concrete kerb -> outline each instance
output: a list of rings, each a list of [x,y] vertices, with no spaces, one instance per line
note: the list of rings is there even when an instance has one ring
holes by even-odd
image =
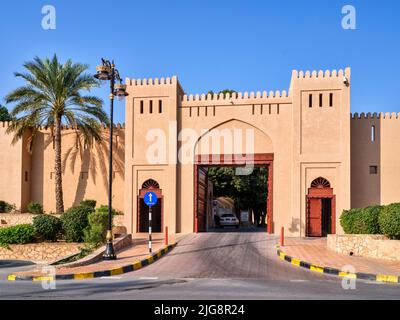
[[[292,264],[294,266],[304,268],[309,270],[315,272],[326,274],[343,278],[350,278],[359,280],[363,280],[387,283],[400,283],[400,276],[388,275],[379,274],[361,273],[354,273],[344,272],[336,268],[328,267],[321,266],[313,264],[309,262],[302,261],[293,257],[289,256],[282,251],[280,246],[276,245],[278,255],[280,259],[287,262]]]
[[[55,277],[51,276],[37,276],[39,277],[31,276],[18,276],[12,274],[8,276],[7,281],[43,281],[66,280],[79,280],[120,275],[126,273],[141,269],[142,268],[153,263],[172,250],[178,243],[175,243],[170,245],[143,259],[132,264],[128,264],[117,268],[92,272],[82,273],[76,273],[57,275]]]

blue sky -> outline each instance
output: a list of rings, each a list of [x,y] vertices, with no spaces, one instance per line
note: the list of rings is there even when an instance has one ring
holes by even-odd
[[[20,80],[14,78],[13,73],[22,70],[21,64],[37,55],[41,57],[52,56],[55,52],[63,60],[68,58],[89,64],[93,72],[101,57],[114,58],[123,77],[142,78],[177,75],[186,93],[200,93],[228,88],[239,91],[278,90],[288,90],[292,68],[302,70],[352,68],[352,112],[400,112],[400,101],[398,97],[400,90],[400,2],[396,0],[340,1],[333,0],[321,1],[310,0],[296,1],[236,1],[209,0],[128,1],[72,0],[57,1],[15,0],[0,2],[0,38],[2,46],[0,53],[0,98],[3,104],[3,97],[11,90],[22,84]],[[345,4],[352,4],[357,9],[357,30],[344,30],[341,26],[342,15],[341,10]],[[48,4],[55,6],[57,14],[57,30],[45,30],[41,28],[42,7]],[[124,104],[119,102],[116,107],[116,122],[124,122]],[[103,87],[94,91],[106,101],[108,88]],[[110,4],[120,6],[111,13]]]

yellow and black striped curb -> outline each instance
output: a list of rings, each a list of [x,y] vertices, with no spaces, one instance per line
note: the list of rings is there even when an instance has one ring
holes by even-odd
[[[106,270],[93,272],[70,274],[66,274],[51,276],[28,276],[9,275],[7,279],[10,281],[16,281],[20,280],[25,281],[43,281],[66,280],[77,280],[90,279],[102,277],[106,277],[119,275],[130,272],[138,270],[144,267],[153,263],[159,259],[173,249],[178,243],[173,244],[168,246],[140,261],[117,268]]]
[[[277,245],[277,253],[280,259],[289,263],[295,266],[303,268],[316,272],[345,278],[363,280],[379,282],[392,283],[400,283],[400,276],[386,275],[379,274],[359,273],[361,272],[354,273],[344,272],[338,269],[330,267],[324,267],[320,266],[291,257],[284,253],[281,249],[279,245]]]

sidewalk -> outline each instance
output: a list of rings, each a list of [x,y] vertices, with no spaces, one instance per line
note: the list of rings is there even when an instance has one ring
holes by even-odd
[[[151,257],[158,258],[167,252],[163,234],[153,234],[152,245],[152,254],[149,254],[147,234],[136,234],[132,240],[132,245],[118,252],[117,253],[117,260],[111,261],[101,261],[85,266],[65,268],[61,265],[56,267],[56,276],[74,274],[76,278],[91,278],[94,276],[89,274],[109,270],[119,270],[111,273],[114,275],[123,273],[125,272],[117,272],[123,267],[135,265],[134,271],[141,267],[139,263],[146,265],[155,261]],[[36,268],[28,271],[13,273],[14,276],[21,277],[48,277],[50,274],[43,274],[43,266],[37,266]],[[169,237],[169,245],[174,244],[178,239],[171,235]],[[159,252],[159,256],[153,257],[157,252]],[[135,267],[138,263],[140,267]],[[143,263],[146,258],[147,262]],[[160,252],[162,249],[164,252]],[[75,275],[81,275],[80,277]]]
[[[336,253],[328,249],[326,244],[327,240],[318,238],[314,239],[287,238],[285,241],[285,246],[280,249],[287,255],[300,260],[324,267],[329,267],[341,270],[345,266],[351,265],[355,268],[355,272],[375,274],[383,274],[396,276],[400,276],[400,261],[395,262],[384,260],[350,256]]]

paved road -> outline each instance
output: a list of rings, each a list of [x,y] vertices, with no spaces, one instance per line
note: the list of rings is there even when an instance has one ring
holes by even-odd
[[[174,278],[233,279],[254,279],[277,280],[299,279],[303,280],[326,279],[326,276],[315,275],[305,270],[293,268],[288,264],[277,260],[275,245],[279,242],[276,237],[271,237],[263,232],[235,232],[228,229],[219,232],[188,235],[181,241],[180,245],[158,263],[136,272],[136,276],[152,276]]]
[[[344,290],[341,285],[341,281],[334,277],[316,274],[309,271],[293,267],[289,264],[278,259],[275,250],[277,238],[269,237],[264,233],[252,232],[236,232],[224,231],[219,232],[186,236],[174,250],[157,262],[141,270],[118,277],[80,281],[57,281],[55,290],[44,290],[40,283],[0,281],[0,298],[7,299],[168,299],[176,300],[185,299],[334,299],[400,299],[400,286],[361,282],[357,283],[356,290]],[[0,268],[0,276],[9,273],[10,269]]]

